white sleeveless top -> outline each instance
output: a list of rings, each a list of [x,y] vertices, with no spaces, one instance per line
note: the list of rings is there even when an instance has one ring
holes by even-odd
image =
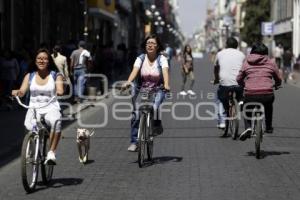
[[[36,74],[34,74],[30,86],[30,99],[29,106],[39,107],[42,106],[46,105],[51,98],[55,95],[56,95],[55,81],[52,75],[51,74],[47,75],[49,76],[48,82],[44,85],[38,85],[36,81]],[[47,106],[36,110],[40,114],[45,114],[49,112],[54,109],[56,110],[60,110],[60,108],[58,100],[56,98],[52,100],[52,102]]]

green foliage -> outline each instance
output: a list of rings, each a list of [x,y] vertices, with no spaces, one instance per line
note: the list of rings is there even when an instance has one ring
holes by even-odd
[[[262,39],[261,30],[261,22],[268,21],[270,20],[270,0],[247,0],[244,6],[245,6],[246,15],[244,19],[244,26],[242,30],[241,28],[241,36],[242,40],[249,44],[247,45],[252,45],[254,42]]]

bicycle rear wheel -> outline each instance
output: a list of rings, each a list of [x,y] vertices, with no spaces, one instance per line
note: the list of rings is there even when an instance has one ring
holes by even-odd
[[[147,129],[146,124],[146,115],[145,117],[144,113],[140,119],[138,135],[138,164],[140,168],[142,168],[144,164],[144,159],[146,147],[146,133]]]
[[[151,161],[152,161],[153,155],[153,147],[154,143],[153,141],[154,139],[152,131],[153,131],[152,126],[153,128],[152,124],[153,126],[152,121],[150,113],[147,118],[148,119],[147,122],[146,140],[147,142],[147,152],[148,160]]]
[[[41,166],[41,171],[42,179],[44,184],[48,184],[51,181],[53,173],[54,165],[48,165],[44,163],[46,159],[47,153],[49,151],[50,147],[50,140],[49,136],[45,134],[44,136],[43,143],[42,161]]]
[[[260,146],[262,141],[263,134],[262,125],[262,120],[258,118],[261,117],[257,115],[256,117],[255,124],[256,122],[255,127],[255,134],[256,132],[255,144],[256,158],[259,159],[261,154]]]
[[[236,140],[238,136],[239,124],[239,123],[237,115],[237,104],[234,100],[232,104],[229,108],[229,129],[233,140]]]
[[[37,140],[36,142],[35,136],[32,132],[28,132],[30,133],[26,134],[23,140],[21,155],[21,174],[23,186],[27,193],[33,192],[36,186],[38,175],[39,164],[38,157]]]

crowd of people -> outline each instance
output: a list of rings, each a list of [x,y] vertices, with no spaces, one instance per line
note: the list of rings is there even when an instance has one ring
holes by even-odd
[[[48,49],[55,64],[57,70],[63,74],[66,90],[70,89],[67,85],[73,84],[75,89],[72,98],[76,101],[83,101],[78,96],[78,94],[81,98],[86,90],[87,80],[83,79],[78,81],[79,77],[87,72],[104,74],[110,83],[118,79],[123,75],[128,73],[130,69],[129,62],[130,56],[125,44],[120,42],[114,50],[112,41],[104,46],[90,46],[83,41],[79,41],[77,44],[72,39],[67,43],[62,45],[59,41],[52,49],[46,44],[41,44],[40,48]],[[22,83],[22,81],[30,67],[34,66],[34,52],[28,48],[24,48],[15,52],[7,49],[0,51],[0,107],[4,107],[11,108],[11,92],[14,88],[18,88]],[[99,87],[100,92],[103,92],[103,88]],[[80,87],[79,94],[76,91]]]

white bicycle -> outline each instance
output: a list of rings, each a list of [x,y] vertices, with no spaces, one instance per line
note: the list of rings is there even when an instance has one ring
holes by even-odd
[[[43,114],[38,121],[37,114],[36,110],[48,106],[56,97],[55,95],[49,100],[47,104],[40,107],[34,107],[23,104],[20,100],[18,96],[15,96],[16,99],[19,105],[27,109],[32,109],[34,113],[32,121],[34,125],[33,126],[32,130],[28,131],[23,140],[21,155],[21,175],[23,186],[26,192],[30,193],[34,191],[37,183],[39,170],[39,166],[41,166],[41,170],[42,180],[44,184],[48,184],[52,178],[54,165],[48,165],[44,163],[48,152],[50,147],[50,138],[49,140],[50,132],[50,127],[46,124],[45,119]]]

